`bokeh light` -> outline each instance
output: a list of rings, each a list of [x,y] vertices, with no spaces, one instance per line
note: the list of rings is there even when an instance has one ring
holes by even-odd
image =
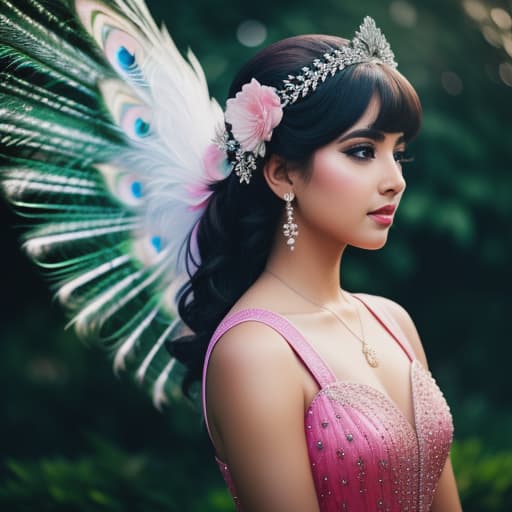
[[[480,2],[476,0],[469,0],[464,2],[464,8],[468,15],[475,20],[481,22],[488,18],[488,12],[486,7]]]
[[[499,66],[499,75],[501,79],[507,86],[512,87],[512,64],[509,62],[502,62]]]
[[[237,38],[242,45],[249,47],[255,47],[261,45],[265,40],[267,36],[267,30],[265,26],[260,22],[256,20],[246,20],[239,25],[237,29]]]
[[[481,30],[484,37],[487,42],[491,45],[495,47],[501,47],[501,36],[498,30],[494,27],[490,25],[484,25]]]
[[[510,57],[512,57],[512,34],[503,34],[502,37],[503,46],[505,50]]]
[[[408,2],[404,0],[396,0],[390,3],[390,15],[393,20],[398,24],[404,27],[410,28],[416,25],[417,21],[417,13],[416,9],[413,5]]]
[[[503,30],[510,30],[512,27],[512,19],[509,13],[505,10],[501,8],[494,8],[490,10],[490,17],[499,28]]]
[[[441,82],[443,87],[447,93],[453,96],[459,95],[463,89],[463,84],[461,79],[458,74],[452,71],[446,71],[441,74]]]

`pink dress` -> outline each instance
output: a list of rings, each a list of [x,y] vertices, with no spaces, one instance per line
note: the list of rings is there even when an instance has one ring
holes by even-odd
[[[363,303],[406,353],[410,361],[410,377],[415,422],[413,426],[388,396],[370,385],[338,380],[313,347],[286,318],[267,310],[253,308],[238,311],[225,317],[212,336],[205,358],[202,383],[203,409],[207,430],[211,437],[206,416],[205,395],[205,379],[208,360],[215,343],[223,333],[238,323],[251,320],[265,323],[281,334],[300,358],[316,380],[320,388],[305,413],[304,426],[311,468],[321,512],[358,511],[391,511],[426,512],[430,510],[436,486],[450,450],[453,437],[453,424],[449,406],[431,374],[413,355],[413,351],[402,330],[392,317],[369,296],[364,294],[352,294]],[[222,474],[235,502],[237,511],[243,511],[243,504],[239,500],[227,465],[215,456]]]

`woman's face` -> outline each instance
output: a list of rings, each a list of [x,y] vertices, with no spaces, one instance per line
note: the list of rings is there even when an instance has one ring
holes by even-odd
[[[315,236],[323,234],[341,243],[367,249],[378,249],[384,245],[394,216],[393,211],[397,207],[405,188],[405,184],[400,161],[404,157],[405,144],[402,140],[402,133],[388,133],[372,131],[368,129],[376,119],[379,111],[380,101],[377,95],[374,95],[365,113],[354,125],[336,140],[317,150],[313,156],[311,180],[307,183],[302,180],[294,180],[294,190],[297,197],[298,209],[296,219],[300,229],[311,229]],[[378,215],[370,213],[387,206],[389,208]]]

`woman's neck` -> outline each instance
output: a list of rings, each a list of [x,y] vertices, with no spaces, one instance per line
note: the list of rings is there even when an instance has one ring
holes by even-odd
[[[276,236],[274,244],[266,264],[266,268],[273,273],[285,283],[314,303],[324,305],[338,305],[343,302],[340,292],[340,276],[342,255],[346,246],[334,245],[331,239],[319,236],[299,227],[300,232],[293,251],[289,249],[283,236],[280,232]]]

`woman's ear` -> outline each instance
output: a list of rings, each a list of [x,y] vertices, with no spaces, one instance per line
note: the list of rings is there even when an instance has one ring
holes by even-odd
[[[285,159],[275,154],[272,154],[263,167],[263,174],[268,185],[277,196],[282,199],[285,193],[290,191],[293,187],[293,183],[294,177]]]

